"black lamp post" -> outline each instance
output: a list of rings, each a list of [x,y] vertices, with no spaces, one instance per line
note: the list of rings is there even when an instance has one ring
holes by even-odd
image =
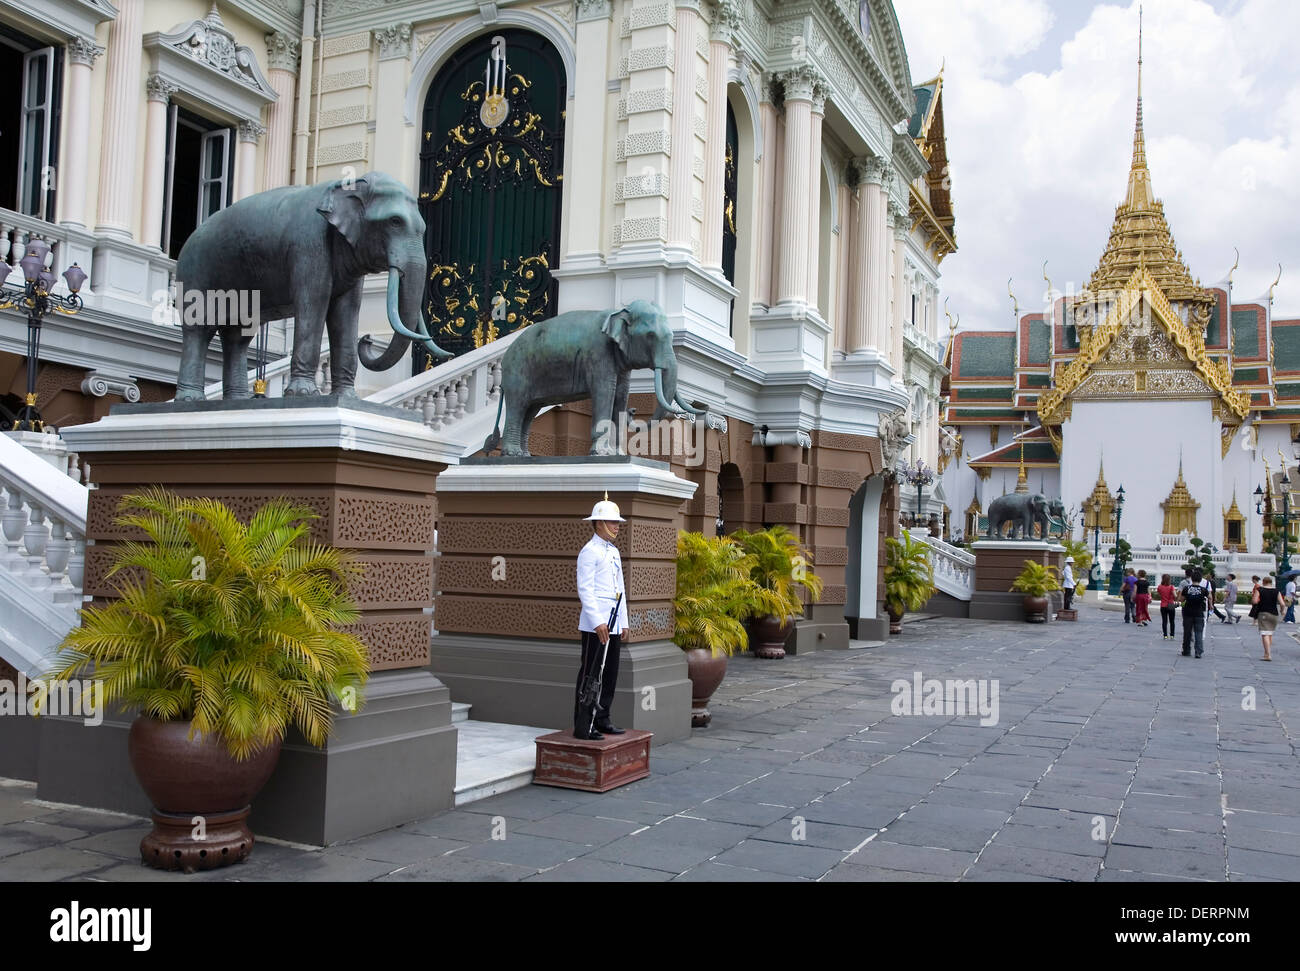
[[[1120,562],[1120,526],[1125,495],[1122,484],[1117,492],[1116,501],[1116,522],[1115,555],[1109,577],[1107,595],[1114,596],[1119,593],[1122,580],[1122,566]]]
[[[1087,589],[1096,591],[1100,589],[1100,580],[1101,572],[1099,554],[1099,541],[1101,505],[1099,501],[1094,501],[1093,505],[1094,519],[1094,556],[1092,565],[1089,572],[1089,578]],[[1080,513],[1084,532],[1084,539],[1086,543],[1086,510]]]
[[[62,273],[71,293],[66,296],[53,295],[49,292],[57,280],[57,275],[47,267],[51,247],[42,240],[31,238],[26,245],[26,252],[19,264],[23,279],[22,288],[0,281],[0,309],[15,308],[26,311],[28,332],[26,367],[26,399],[15,424],[15,430],[40,431],[45,427],[37,407],[36,382],[39,359],[40,329],[45,315],[52,311],[69,315],[77,313],[83,305],[78,294],[87,277],[76,263]]]

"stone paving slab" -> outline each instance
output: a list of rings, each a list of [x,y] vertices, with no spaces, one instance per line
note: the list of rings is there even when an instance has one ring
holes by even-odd
[[[737,656],[712,703],[713,725],[653,751],[649,778],[603,795],[532,786],[333,847],[311,850],[261,840],[246,864],[186,877],[143,868],[137,860],[146,820],[37,802],[31,785],[0,781],[0,880],[214,880],[479,881],[1017,881],[1300,880],[1300,768],[1293,728],[1300,705],[1300,646],[1279,640],[1273,664],[1260,664],[1255,630],[1216,629],[1204,660],[1188,662],[1158,636],[1087,607],[1076,624],[1037,626],[935,618],[871,650],[814,653],[770,663]],[[924,679],[987,681],[999,691],[998,723],[984,726],[974,714],[893,715],[894,680],[910,685],[918,674]],[[1256,708],[1242,710],[1240,687],[1256,687]]]

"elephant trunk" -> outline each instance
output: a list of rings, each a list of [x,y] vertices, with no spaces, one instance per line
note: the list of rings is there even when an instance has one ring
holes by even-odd
[[[437,359],[451,358],[453,354],[441,348],[433,341],[425,328],[419,307],[420,288],[424,273],[413,261],[404,272],[397,264],[390,266],[387,293],[387,318],[396,336],[382,354],[374,352],[368,335],[358,342],[358,355],[361,363],[371,370],[383,370],[391,367],[404,356],[406,349],[412,341],[417,341]],[[407,327],[403,322],[404,316],[412,322],[414,330]]]

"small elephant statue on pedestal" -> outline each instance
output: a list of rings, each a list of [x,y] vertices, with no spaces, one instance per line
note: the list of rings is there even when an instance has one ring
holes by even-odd
[[[636,299],[620,310],[571,311],[530,325],[522,331],[502,358],[502,389],[494,430],[482,446],[487,453],[499,446],[503,456],[528,456],[529,428],[542,407],[590,398],[592,402],[591,455],[619,454],[619,442],[611,430],[619,427],[619,416],[627,412],[629,371],[653,367],[655,375],[656,419],[683,413],[694,416],[706,414],[678,397],[676,357],[672,345],[673,333],[661,308],[652,302]],[[504,432],[500,427],[503,407],[505,414]]]
[[[1069,530],[1063,520],[1065,513],[1062,501],[1058,499],[1050,499],[1042,493],[1010,493],[993,500],[989,505],[987,538],[1001,538],[1003,525],[1012,524],[1008,538],[1034,539],[1034,525],[1040,526],[1040,537],[1045,540],[1049,538],[1049,530],[1054,525],[1063,530]]]
[[[358,358],[370,370],[385,370],[400,361],[411,341],[418,341],[440,360],[453,356],[433,342],[424,324],[420,309],[428,272],[424,248],[425,225],[413,195],[401,182],[381,173],[313,185],[277,188],[247,197],[205,219],[181,248],[176,269],[177,308],[183,332],[176,401],[204,399],[204,358],[213,336],[221,334],[223,354],[223,398],[249,398],[247,350],[263,321],[294,317],[292,360],[285,397],[319,395],[315,377],[319,363],[322,332],[329,334],[331,389],[338,395],[353,395]],[[356,340],[363,281],[367,274],[388,272],[387,318],[396,336],[383,353],[373,350],[369,336]]]

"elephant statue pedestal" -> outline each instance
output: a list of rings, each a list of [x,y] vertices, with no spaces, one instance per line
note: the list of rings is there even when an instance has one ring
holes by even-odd
[[[82,456],[97,487],[89,491],[85,593],[98,599],[115,596],[104,576],[112,547],[130,536],[112,522],[122,496],[149,486],[218,499],[244,521],[269,500],[280,499],[315,510],[312,538],[352,553],[365,570],[348,588],[362,615],[354,628],[369,650],[371,674],[360,710],[337,712],[333,737],[319,750],[292,733],[286,738],[277,768],[256,802],[252,823],[257,834],[318,845],[359,837],[448,809],[454,805],[457,741],[448,689],[428,671],[435,568],[436,479],[459,455],[459,448],[441,440],[414,415],[394,418],[386,409],[331,407],[279,399],[255,406],[194,411],[194,405],[117,406],[101,421],[64,428],[64,440]],[[125,736],[130,720],[111,718],[91,733],[74,720],[42,719],[37,788],[41,798],[147,815],[150,802],[132,781]]]
[[[557,729],[572,729],[575,688],[580,662],[579,618],[581,613],[575,577],[577,555],[593,534],[593,524],[583,520],[606,492],[625,518],[616,542],[623,565],[630,633],[623,642],[611,720],[625,728],[652,732],[654,745],[688,737],[691,729],[691,690],[685,653],[672,642],[677,540],[684,507],[698,486],[673,474],[666,464],[626,455],[595,458],[472,458],[443,473],[438,479],[440,588],[434,614],[437,631],[431,646],[431,670],[459,702],[472,703],[475,719]]]
[[[971,619],[1010,621],[1023,624],[1025,619],[1022,593],[1010,591],[1011,584],[1024,569],[1026,560],[1061,569],[1067,551],[1055,541],[1029,540],[994,540],[984,539],[971,544],[970,551],[975,557],[975,580],[969,615]],[[1045,619],[1051,623],[1063,603],[1060,591],[1048,593],[1049,603]]]

